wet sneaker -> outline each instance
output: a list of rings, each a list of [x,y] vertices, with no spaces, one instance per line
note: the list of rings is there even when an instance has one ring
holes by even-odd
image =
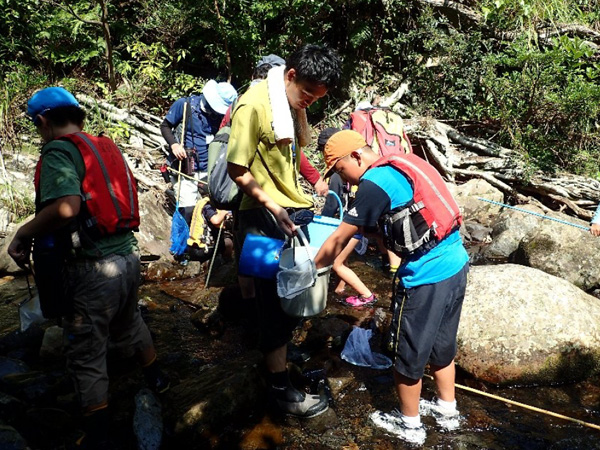
[[[315,417],[325,412],[329,407],[328,398],[324,396],[307,394],[292,387],[280,388],[273,386],[270,389],[270,393],[279,411],[285,414],[301,418],[310,418]]]
[[[381,411],[376,411],[370,414],[371,421],[378,427],[383,429],[389,433],[394,435],[410,443],[418,445],[423,445],[426,439],[426,433],[425,428],[421,425],[417,427],[411,427],[407,426],[400,416],[399,411],[394,411],[391,413],[385,413]]]
[[[430,401],[421,398],[419,405],[419,411],[422,415],[434,417],[438,425],[446,431],[452,431],[457,430],[460,426],[460,417],[459,412],[456,408],[450,409],[440,406],[437,402],[437,398],[434,398]]]
[[[346,298],[345,301],[348,305],[355,307],[363,306],[373,304],[377,301],[377,299],[374,294],[370,294],[372,295],[368,297],[356,296],[351,296]]]

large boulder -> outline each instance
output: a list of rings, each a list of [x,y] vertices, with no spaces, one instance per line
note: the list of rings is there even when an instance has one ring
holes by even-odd
[[[582,291],[570,283],[536,269],[512,264],[477,266],[471,269],[458,335],[459,349],[456,363],[478,379],[497,384],[540,384],[580,380],[600,372],[600,301]]]
[[[537,232],[541,224],[544,220],[540,217],[512,209],[506,208],[500,212],[500,213],[493,225],[492,238],[492,242],[485,250],[485,256],[491,259],[508,259],[517,250],[522,239],[528,234]],[[537,206],[532,204],[519,206],[519,208],[539,214],[544,214],[543,210]]]
[[[516,252],[514,262],[533,267],[566,280],[587,292],[600,287],[600,240],[584,230],[562,224],[549,220],[542,220],[538,227],[532,230],[522,239]],[[583,226],[587,226],[587,222],[559,213],[550,213],[548,216]]]
[[[491,226],[491,225],[500,211],[501,207],[478,199],[480,198],[500,202],[504,202],[504,196],[501,192],[486,181],[481,179],[473,179],[461,185],[448,185],[455,199],[459,205],[465,219],[477,222],[486,226]]]
[[[11,226],[8,228],[8,232],[1,245],[0,246],[0,275],[9,274],[13,274],[18,273],[23,271],[14,261],[8,254],[8,248],[14,237],[19,227],[31,220],[34,216],[32,215],[24,221],[20,223],[16,226]]]
[[[155,257],[170,261],[173,259],[169,252],[170,243],[171,217],[167,214],[162,200],[156,196],[155,191],[147,191],[139,193],[140,224],[139,233],[135,233],[139,244],[142,257]]]

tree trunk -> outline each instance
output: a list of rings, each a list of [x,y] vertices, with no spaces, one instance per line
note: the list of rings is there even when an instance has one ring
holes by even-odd
[[[102,29],[104,36],[106,44],[106,48],[105,52],[107,61],[107,68],[110,88],[111,92],[115,92],[117,88],[113,57],[113,48],[111,38],[110,28],[108,20],[108,11],[107,4],[105,0],[99,0],[99,5],[100,3],[102,13],[101,15]]]

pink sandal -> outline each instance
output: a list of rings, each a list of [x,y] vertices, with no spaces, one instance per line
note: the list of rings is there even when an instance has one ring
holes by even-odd
[[[372,292],[371,296],[367,297],[357,296],[351,296],[346,298],[345,301],[348,305],[355,307],[364,306],[368,305],[373,304],[378,300]]]

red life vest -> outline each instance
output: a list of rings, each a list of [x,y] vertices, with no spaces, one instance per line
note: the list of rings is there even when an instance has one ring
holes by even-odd
[[[83,227],[97,236],[103,236],[136,229],[140,224],[137,190],[135,180],[120,150],[112,140],[104,136],[92,136],[86,133],[80,132],[62,136],[57,139],[72,142],[79,150],[85,166],[85,174],[81,184],[82,210],[79,215],[80,222]],[[36,196],[39,200],[39,183],[42,159],[41,157],[37,164],[34,181],[36,192]]]
[[[371,108],[353,112],[350,116],[350,126],[352,130],[356,131],[362,135],[366,142],[374,151],[382,156],[386,156],[394,154],[412,153],[412,148],[408,137],[404,129],[404,125],[401,116],[388,108]]]
[[[409,204],[393,210],[380,219],[380,226],[384,234],[386,246],[403,256],[411,255],[417,252],[426,251],[436,246],[440,241],[459,228],[462,222],[462,217],[458,206],[438,171],[428,163],[414,154],[403,154],[390,156],[379,159],[371,168],[389,165],[393,167],[408,179],[413,189],[413,199]]]

